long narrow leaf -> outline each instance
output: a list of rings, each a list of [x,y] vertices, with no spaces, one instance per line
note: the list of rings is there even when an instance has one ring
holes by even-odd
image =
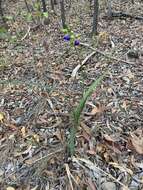
[[[70,154],[72,155],[74,154],[75,144],[75,138],[77,129],[78,129],[80,117],[83,110],[85,106],[87,99],[91,96],[93,92],[101,82],[106,74],[108,72],[106,72],[101,76],[97,79],[97,80],[93,82],[89,88],[85,93],[79,103],[79,104],[72,113],[73,123],[73,127],[71,129],[70,133],[69,146]]]

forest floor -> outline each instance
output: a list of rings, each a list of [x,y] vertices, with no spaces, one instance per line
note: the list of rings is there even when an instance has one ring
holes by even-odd
[[[143,20],[131,18],[116,18],[108,19],[106,7],[102,2],[100,6],[99,25],[99,36],[91,38],[89,35],[92,29],[92,16],[88,1],[73,1],[70,10],[67,5],[66,18],[68,24],[76,34],[80,34],[80,42],[84,44],[75,47],[71,46],[70,43],[63,40],[64,35],[61,30],[59,6],[55,6],[57,15],[49,11],[49,21],[48,25],[43,25],[43,20],[27,21],[25,17],[27,13],[26,7],[23,0],[4,2],[8,7],[4,7],[8,18],[8,30],[9,38],[1,35],[0,46],[0,189],[3,190],[67,190],[71,189],[78,190],[94,190],[98,189],[107,190],[123,190],[127,189],[134,190],[139,190],[143,189]],[[80,125],[76,135],[76,147],[74,157],[70,157],[66,147],[72,125],[70,118],[71,112],[78,104],[83,94],[90,84],[102,75],[106,69],[108,73],[87,102],[80,120]],[[143,16],[143,2],[137,0],[132,5],[130,1],[118,2],[114,0],[113,5],[113,10],[120,10],[133,15]],[[85,61],[84,65],[78,70],[75,77],[71,76],[77,65],[82,63]]]

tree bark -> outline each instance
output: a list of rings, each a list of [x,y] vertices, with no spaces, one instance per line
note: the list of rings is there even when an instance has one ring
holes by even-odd
[[[61,0],[60,3],[61,13],[62,27],[65,28],[66,28],[66,20],[65,13],[64,0]]]
[[[6,21],[4,17],[4,15],[2,7],[2,0],[0,0],[0,16],[2,20],[3,23],[7,22]]]
[[[55,4],[53,0],[50,0],[51,6],[51,8],[54,12],[54,4]]]
[[[97,35],[98,33],[97,29],[98,31],[98,20],[99,8],[99,4],[98,0],[94,0],[94,7],[93,18],[93,22],[92,35],[95,35],[93,34]]]
[[[43,12],[47,12],[46,4],[45,0],[41,0],[42,2],[42,4]]]

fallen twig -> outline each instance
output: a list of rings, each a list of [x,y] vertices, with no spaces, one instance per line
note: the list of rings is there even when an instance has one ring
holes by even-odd
[[[71,174],[68,164],[64,164],[66,169],[67,174],[71,188],[71,190],[74,190],[71,178]]]
[[[96,51],[93,52],[86,57],[82,62],[82,63],[77,65],[72,72],[71,77],[74,78],[75,78],[76,75],[78,71],[94,54],[95,56]]]
[[[70,117],[70,114],[62,112],[47,112],[48,115],[51,116],[64,117]]]
[[[64,150],[62,147],[61,149],[59,149],[44,156],[39,158],[32,163],[30,164],[32,165],[42,160],[51,156],[60,152]]]
[[[113,56],[111,56],[97,49],[92,47],[88,44],[82,43],[80,43],[80,45],[88,48],[91,49],[97,53],[98,53],[104,56],[105,57],[115,60],[118,62],[121,62],[129,64],[134,64],[131,62],[129,62],[125,60],[119,59]]]
[[[111,15],[111,17],[125,17],[133,19],[142,20],[143,20],[143,17],[141,16],[132,15],[127,13],[121,12],[112,12]]]
[[[75,78],[76,75],[79,70],[91,57],[97,53],[101,54],[102,56],[118,61],[116,62],[121,62],[129,64],[134,64],[125,60],[119,59],[115,57],[109,55],[103,52],[102,52],[99,50],[90,46],[89,44],[81,43],[80,44],[81,46],[88,47],[88,48],[93,50],[93,52],[86,57],[82,62],[82,63],[77,65],[73,70],[71,76],[71,78]]]
[[[28,35],[31,29],[29,26],[28,29],[26,33],[21,39],[20,41],[23,41]]]
[[[92,170],[96,172],[97,172],[97,170],[103,173],[110,178],[122,186],[125,190],[129,190],[129,188],[117,179],[110,174],[106,172],[100,168],[98,167],[93,163],[89,160],[87,160],[83,158],[78,158],[74,157],[73,156],[72,161],[75,162],[81,166],[83,165],[80,163],[80,161],[86,164],[87,167]]]

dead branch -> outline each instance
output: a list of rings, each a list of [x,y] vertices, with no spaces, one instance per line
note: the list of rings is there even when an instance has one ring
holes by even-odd
[[[125,60],[119,59],[113,56],[111,56],[103,52],[102,52],[99,50],[90,46],[89,44],[81,43],[80,44],[81,46],[86,47],[90,49],[91,49],[97,53],[98,53],[103,56],[110,59],[115,60],[118,62],[121,62],[129,64],[134,64],[131,62],[129,62]]]

